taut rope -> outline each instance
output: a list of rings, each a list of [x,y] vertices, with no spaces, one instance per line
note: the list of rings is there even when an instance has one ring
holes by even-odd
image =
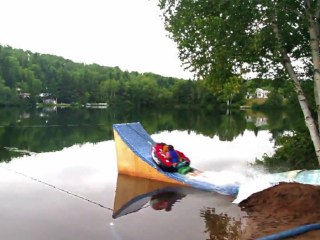
[[[0,167],[8,171],[10,171],[14,173],[22,176],[31,180],[45,185],[60,191],[65,193],[69,195],[71,195],[75,197],[86,201],[90,203],[98,206],[102,208],[106,209],[110,211],[113,211],[113,209],[105,206],[101,204],[89,199],[79,195],[63,189],[48,183],[38,179],[32,177],[25,174],[11,169],[0,165]]]

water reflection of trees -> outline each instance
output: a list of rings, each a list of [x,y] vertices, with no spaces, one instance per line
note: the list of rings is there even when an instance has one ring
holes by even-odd
[[[172,110],[164,109],[135,109],[123,108],[103,109],[55,109],[53,112],[46,109],[29,109],[7,108],[0,108],[0,149],[2,146],[0,161],[8,160],[12,154],[7,152],[3,147],[13,147],[34,152],[43,152],[54,151],[77,144],[82,144],[88,142],[93,143],[113,139],[113,133],[112,126],[114,123],[129,122],[141,122],[147,131],[151,134],[165,130],[171,130],[192,131],[196,133],[211,137],[217,136],[221,141],[231,141],[246,130],[251,130],[257,133],[259,130],[269,129],[275,136],[291,127],[291,120],[288,114],[281,113],[253,113],[242,111],[221,112],[205,111],[198,109],[189,110],[189,109]],[[254,123],[261,117],[267,118],[268,126],[264,125],[260,126]],[[248,113],[250,117],[252,121],[248,121]]]
[[[227,215],[227,214],[223,213],[217,214],[214,208],[206,208],[201,210],[200,211],[200,216],[205,219],[204,220],[206,228],[205,232],[208,233],[209,237],[208,240],[223,240],[221,239],[236,240],[241,239],[242,232],[241,229],[241,221]]]

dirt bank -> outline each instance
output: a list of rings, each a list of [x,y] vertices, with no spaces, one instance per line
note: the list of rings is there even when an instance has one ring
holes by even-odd
[[[280,183],[280,184],[251,195],[248,199],[244,200],[239,205],[243,211],[247,212],[248,216],[248,225],[245,236],[246,239],[252,239],[276,233],[303,225],[319,222],[320,224],[320,187],[305,184],[293,183]],[[320,231],[312,231],[291,239],[296,239],[300,240],[309,239],[320,239]]]

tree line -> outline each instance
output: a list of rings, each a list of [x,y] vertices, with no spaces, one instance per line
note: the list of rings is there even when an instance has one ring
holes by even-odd
[[[151,73],[143,73],[123,71],[118,67],[110,67],[93,64],[76,63],[58,56],[37,53],[0,45],[0,105],[34,104],[42,100],[39,97],[40,93],[49,93],[51,97],[56,98],[59,103],[76,104],[84,104],[90,102],[106,102],[111,105],[116,104],[122,104],[140,106],[155,106],[161,104],[166,104],[184,105],[182,104],[205,105],[210,104],[215,105],[221,102],[201,81],[198,82],[170,77],[166,77]],[[22,93],[28,93],[24,96]]]
[[[0,105],[14,105],[29,104],[33,105],[42,101],[41,93],[50,94],[49,97],[57,99],[57,103],[76,104],[82,105],[88,103],[107,103],[111,105],[119,105],[147,107],[152,106],[158,107],[171,105],[176,107],[183,106],[202,107],[210,109],[220,107],[245,105],[246,96],[248,92],[254,93],[256,88],[261,87],[268,89],[282,89],[274,102],[273,107],[282,102],[284,97],[288,98],[290,92],[288,84],[284,83],[280,87],[275,85],[275,81],[258,79],[249,81],[239,78],[235,79],[222,88],[214,89],[204,80],[195,81],[163,76],[152,73],[144,73],[124,71],[117,67],[109,67],[92,64],[77,63],[58,56],[37,53],[0,45]],[[282,100],[278,101],[279,95]]]

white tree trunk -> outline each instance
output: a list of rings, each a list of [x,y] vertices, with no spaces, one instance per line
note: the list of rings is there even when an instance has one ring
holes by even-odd
[[[289,75],[294,82],[295,88],[298,96],[298,100],[303,113],[306,125],[308,128],[315,150],[317,158],[319,164],[320,166],[320,141],[319,132],[314,120],[311,114],[306,98],[296,74],[295,73],[289,58],[289,61],[284,63],[286,69]]]
[[[318,25],[316,19],[319,18],[319,10],[318,8],[315,14],[316,15],[312,15],[310,10],[310,0],[305,0],[306,13],[309,24],[308,28],[310,37],[310,43],[312,59],[314,70],[314,91],[315,99],[317,110],[318,122],[318,126],[320,126],[319,124],[320,118],[320,105],[319,107],[320,101],[320,61],[319,52],[320,54],[319,47],[319,36]]]
[[[320,141],[319,132],[311,113],[310,109],[306,100],[306,97],[303,91],[299,80],[295,72],[290,59],[285,48],[282,48],[281,53],[283,61],[283,65],[291,79],[293,80],[295,86],[295,90],[297,94],[298,98],[299,104],[303,113],[306,125],[309,131],[315,150],[316,156],[319,164],[320,166]],[[278,27],[274,18],[273,23],[273,29],[279,42],[280,47],[282,44],[282,38]],[[318,89],[318,85],[317,88],[317,92],[319,92]],[[317,85],[320,84],[318,81]]]
[[[320,134],[320,128],[319,130],[320,122],[320,108],[319,103],[320,105],[319,98],[319,92],[316,87],[316,85],[314,82],[314,94],[317,111],[318,121],[318,129]]]

